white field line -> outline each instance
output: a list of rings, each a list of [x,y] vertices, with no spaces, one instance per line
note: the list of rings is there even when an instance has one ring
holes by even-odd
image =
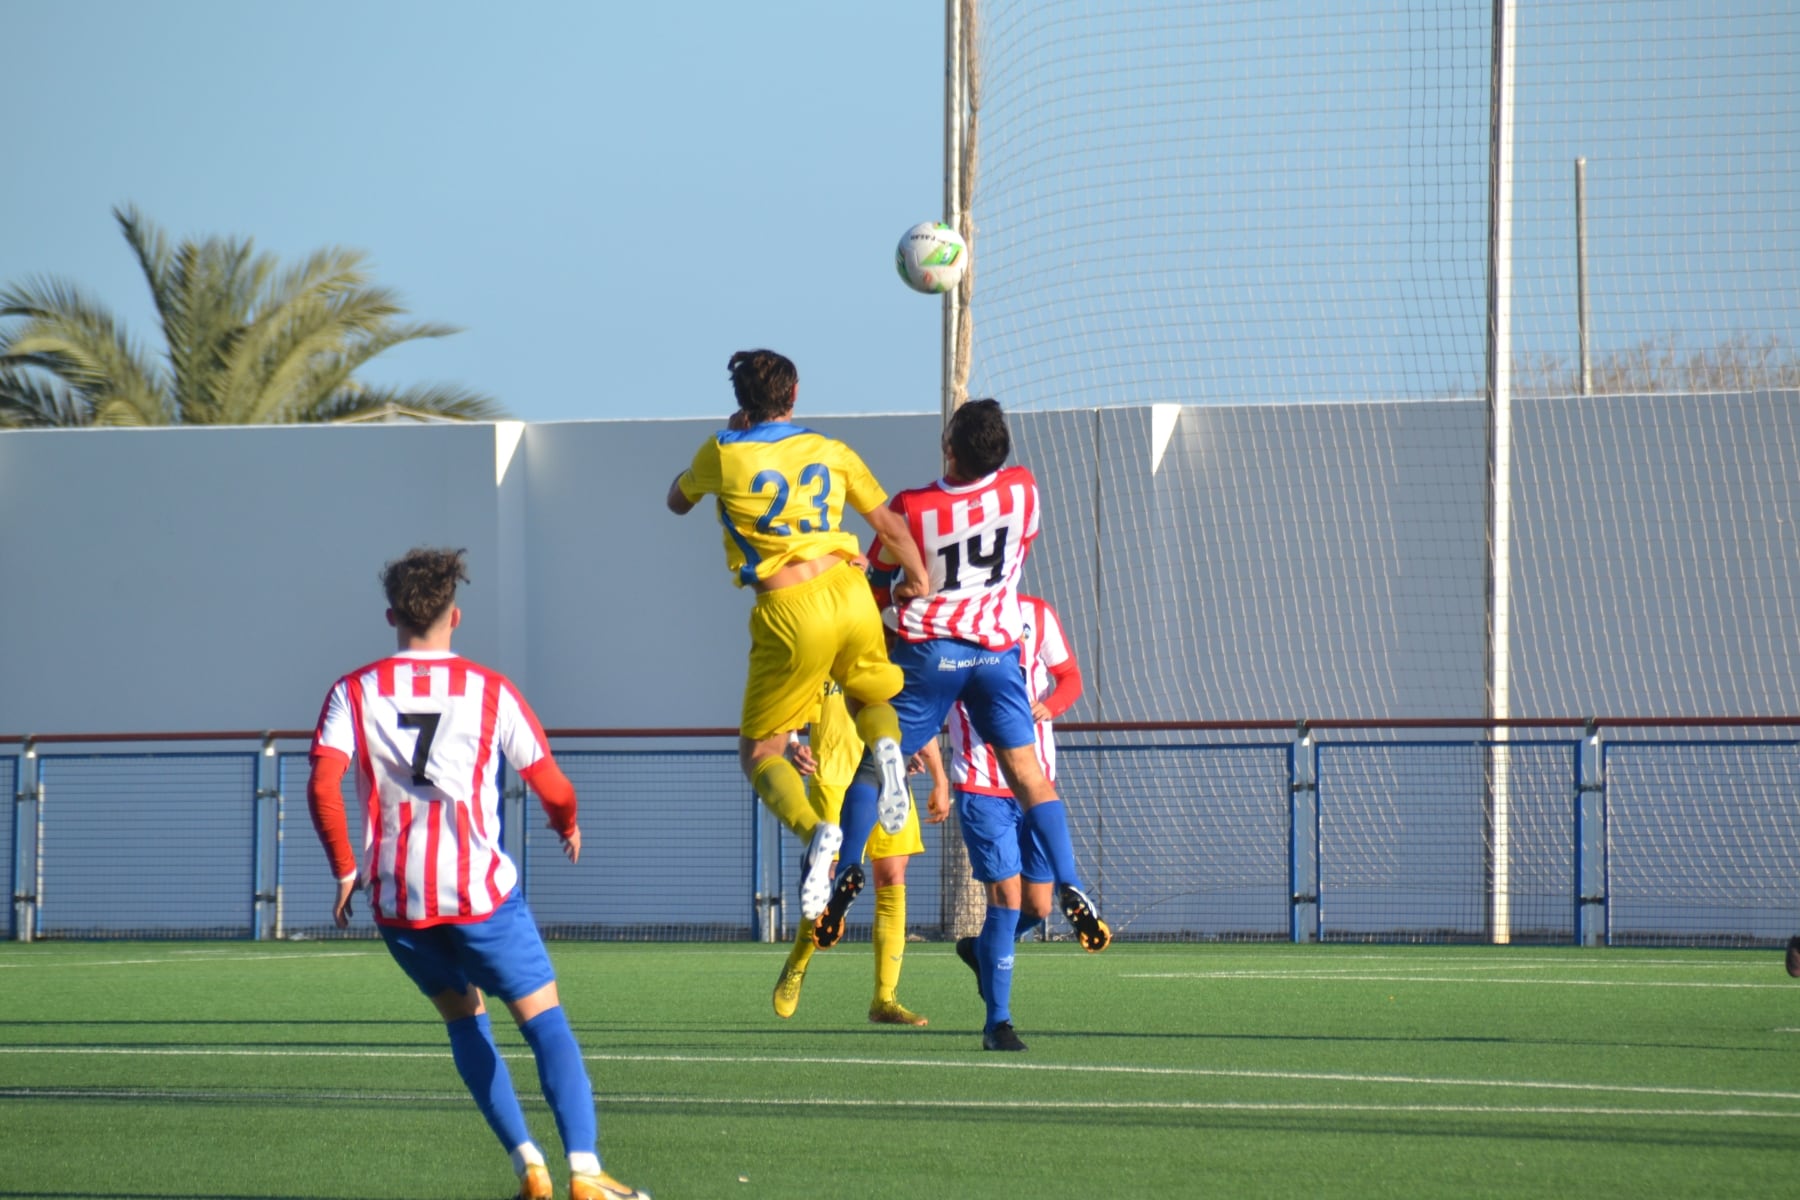
[[[1800,1102],[1800,1091],[1773,1091],[1559,1081],[1487,1079],[1324,1072],[1265,1071],[1261,1070],[973,1060],[900,1059],[846,1056],[622,1054],[588,1052],[582,1056],[590,1062],[687,1064],[691,1065],[810,1065],[988,1071],[1016,1071],[1132,1077],[1233,1079],[1284,1082],[1328,1082],[1379,1086],[1488,1088],[1772,1100]],[[68,1047],[0,1045],[0,1057],[12,1055],[219,1058],[442,1059],[446,1051],[432,1047],[413,1050],[259,1049],[216,1047]],[[523,1062],[531,1061],[528,1051],[503,1051],[503,1057]]]
[[[377,954],[376,950],[358,950],[317,953],[276,953],[248,954],[232,957],[219,956],[215,957],[193,956],[116,960],[0,962],[0,969],[21,969],[34,970],[60,968],[79,968],[148,965],[178,965],[217,964],[223,962],[275,961],[310,962],[325,958],[362,957]]]
[[[1737,990],[1794,989],[1794,984],[1745,982],[1650,980],[1523,978],[1358,974],[1309,970],[1289,971],[1248,970],[1157,972],[1125,972],[1118,976],[1124,979],[1160,980],[1277,980],[1303,982],[1330,982],[1429,983],[1493,985],[1500,984],[1542,987],[1616,987]]]
[[[1323,1114],[1556,1116],[1708,1118],[1800,1120],[1800,1112],[1733,1108],[1639,1108],[1618,1106],[1382,1104],[1323,1102],[1036,1100],[789,1097],[748,1098],[595,1093],[601,1106],[630,1104],[718,1108],[722,1109],[772,1106],[830,1109],[954,1109],[1040,1112],[1050,1110],[1078,1112],[1111,1111],[1248,1112],[1282,1114]],[[210,1089],[48,1089],[0,1087],[0,1099],[121,1100],[125,1099],[348,1102],[466,1103],[466,1094],[447,1092],[365,1092],[297,1090],[286,1092],[250,1092]]]
[[[1385,954],[1345,954],[1327,951],[1314,955],[1297,951],[1288,959],[1292,968],[1261,966],[1263,970],[1327,973],[1340,969],[1354,970],[1353,964],[1376,962],[1398,964],[1390,969],[1432,969],[1447,966],[1476,971],[1572,969],[1585,971],[1628,970],[1656,967],[1690,970],[1763,972],[1763,961],[1724,962],[1672,959],[1633,959],[1610,961],[1592,958],[1576,961],[1558,957],[1518,958],[1496,948],[1493,952],[1502,961],[1482,962],[1488,948],[1474,947],[1468,956]],[[291,958],[296,961],[383,954],[379,946],[365,950],[324,951],[296,941],[287,952],[239,954],[228,948],[170,950],[168,957],[86,961],[0,961],[0,969],[27,969],[35,967],[154,965],[187,961],[247,961]],[[1089,955],[1060,953],[1069,945],[1058,943],[1026,950],[1032,970],[1079,965],[1079,969],[1095,970],[1097,963]],[[670,948],[677,956],[704,956],[710,958],[774,958],[786,953],[788,941],[756,948],[737,948],[726,944],[712,949]],[[1270,957],[1197,944],[1196,952],[1215,962],[1268,963]],[[930,944],[910,948],[928,959],[948,961],[950,946]],[[1125,942],[1106,957],[1108,963],[1129,955],[1132,961],[1142,961]],[[622,955],[640,952],[644,947],[592,943]],[[553,957],[566,947],[573,951],[575,943],[551,943]],[[867,943],[845,943],[854,949]]]

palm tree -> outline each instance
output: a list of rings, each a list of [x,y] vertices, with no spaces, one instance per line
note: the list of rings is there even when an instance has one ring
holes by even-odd
[[[355,380],[354,371],[394,344],[458,332],[449,325],[399,322],[405,312],[391,290],[369,285],[362,252],[333,248],[316,252],[298,266],[283,271],[271,255],[255,253],[251,240],[211,238],[172,245],[160,230],[130,206],[113,212],[148,281],[167,348],[156,358],[130,339],[110,312],[73,284],[40,278],[0,289],[0,425],[47,426],[282,423],[335,421],[395,413],[459,419],[483,419],[504,415],[497,402],[477,392],[450,386],[374,387]]]

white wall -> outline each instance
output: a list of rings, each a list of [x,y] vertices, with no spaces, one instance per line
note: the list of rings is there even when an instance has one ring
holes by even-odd
[[[709,501],[679,518],[663,503],[670,483],[720,422],[707,420],[551,423],[529,426],[525,441],[530,483],[525,541],[530,583],[527,603],[529,696],[545,724],[552,727],[736,727],[747,653],[746,625],[752,594],[733,585],[725,566],[721,531]],[[890,493],[934,479],[940,470],[935,416],[816,418],[800,415],[801,422],[852,445]],[[859,517],[849,525],[866,539],[872,534]]]
[[[623,422],[0,432],[0,733],[309,729],[332,679],[392,648],[377,573],[384,562],[418,543],[468,547],[471,573],[458,649],[514,677],[551,728],[736,726],[751,595],[731,585],[710,504],[678,519],[663,507],[667,486],[717,424],[703,419]],[[1056,602],[1082,660],[1089,690],[1073,720],[1479,715],[1484,704],[1485,427],[1479,404],[1417,403],[1133,408],[1014,414],[1016,457],[1039,473],[1046,518],[1024,585]],[[1800,707],[1800,396],[1784,395],[1633,399],[1525,405],[1518,459],[1514,680],[1517,715],[1783,713]],[[801,419],[857,448],[890,492],[928,481],[939,473],[937,416],[811,417]]]
[[[310,728],[334,676],[393,648],[378,573],[383,563],[416,543],[467,546],[473,563],[460,645],[468,655],[510,668],[519,655],[503,631],[520,621],[501,582],[500,490],[496,486],[496,442],[507,426],[479,425],[36,431],[0,432],[0,552],[7,583],[0,591],[0,729],[20,733]]]
[[[717,421],[629,422],[0,432],[0,556],[8,578],[0,596],[0,729],[17,734],[309,728],[334,677],[393,648],[378,577],[382,564],[416,544],[467,546],[473,583],[463,588],[458,650],[513,676],[550,727],[736,725],[750,594],[731,585],[710,505],[678,519],[662,503],[669,483]],[[933,416],[826,418],[812,425],[855,445],[890,491],[936,476],[937,422]]]

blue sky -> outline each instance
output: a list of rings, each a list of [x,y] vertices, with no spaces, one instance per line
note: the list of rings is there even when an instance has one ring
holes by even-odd
[[[908,292],[891,271],[894,242],[914,222],[942,217],[943,14],[937,0],[654,4],[183,0],[0,0],[0,45],[7,49],[10,177],[0,192],[0,281],[55,274],[90,289],[145,343],[156,333],[142,280],[109,211],[130,202],[174,236],[243,235],[287,261],[329,244],[360,248],[418,319],[464,326],[456,337],[395,349],[364,372],[375,383],[455,383],[487,392],[524,420],[716,415],[731,407],[723,366],[735,349],[772,345],[800,364],[802,414],[937,411],[941,301]],[[1489,26],[1488,0],[1137,1],[1127,21],[1109,0],[983,0],[985,81],[977,199],[974,390],[1018,407],[1412,398],[1478,394],[1485,378]],[[1587,158],[1593,348],[1603,358],[1652,341],[1692,352],[1741,337],[1793,347],[1800,266],[1800,9],[1763,0],[1522,0],[1518,7],[1513,324],[1515,361],[1573,362],[1578,340],[1571,163]]]
[[[414,318],[463,326],[460,335],[391,350],[363,373],[374,382],[454,382],[491,393],[517,417],[532,421],[724,414],[732,405],[724,364],[735,349],[771,345],[797,360],[803,409],[817,414],[937,410],[941,301],[908,292],[892,271],[894,243],[910,224],[942,216],[942,5],[803,2],[638,5],[544,2],[499,6],[457,0],[73,2],[0,0],[0,46],[6,46],[10,179],[0,190],[0,281],[52,275],[77,283],[116,312],[139,342],[155,344],[156,327],[141,276],[110,212],[131,203],[173,236],[242,235],[286,261],[331,244],[367,251],[376,281],[399,291]]]

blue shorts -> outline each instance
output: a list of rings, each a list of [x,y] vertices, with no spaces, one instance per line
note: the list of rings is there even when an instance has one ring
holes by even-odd
[[[1052,882],[1055,876],[1048,857],[1036,836],[1025,826],[1022,805],[1013,797],[970,792],[959,789],[955,793],[959,820],[973,878],[982,883],[996,883],[1015,876],[1034,883]]]
[[[914,643],[895,640],[890,646],[890,660],[904,672],[905,686],[892,702],[902,729],[902,753],[909,758],[940,732],[955,702],[961,700],[979,737],[994,748],[1009,749],[1035,745],[1035,723],[1017,646],[996,652],[953,638]]]
[[[464,992],[471,983],[489,996],[508,1003],[526,997],[556,978],[534,918],[517,888],[489,918],[479,922],[437,925],[421,928],[378,926],[392,957],[427,998],[447,991]]]

